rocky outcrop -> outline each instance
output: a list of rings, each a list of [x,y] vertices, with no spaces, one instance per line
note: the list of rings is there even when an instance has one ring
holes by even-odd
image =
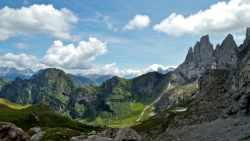
[[[163,110],[182,103],[187,101],[191,99],[197,92],[197,85],[195,84],[190,84],[182,86],[177,86],[169,90],[165,93],[162,96],[154,105],[155,109],[154,111],[158,113],[159,112]]]
[[[45,133],[45,132],[42,131],[40,127],[34,127],[29,130],[36,132],[36,134],[34,134],[31,138],[32,141],[40,141],[43,137]]]
[[[225,93],[227,92],[227,90],[224,85],[229,76],[230,70],[226,69],[209,69],[204,72],[204,74],[199,78],[198,85],[198,93],[196,96],[195,104],[186,112],[183,115],[176,119],[176,121],[179,125],[183,125],[196,124],[208,121],[211,121],[216,119],[222,116],[225,109],[230,103],[228,102],[222,102],[226,100],[229,95]]]
[[[201,38],[199,42],[196,43],[193,51],[192,47],[189,48],[188,53],[184,62],[176,68],[174,72],[175,76],[171,83],[172,85],[177,86],[184,84],[191,83],[197,80],[198,78],[206,69],[211,68],[213,61],[213,47],[209,40],[209,36],[207,35]]]
[[[239,54],[239,48],[236,44],[231,34],[229,34],[223,41],[221,45],[218,44],[214,50],[212,45],[209,40],[209,36],[208,35],[201,37],[200,41],[195,44],[194,48],[190,47],[184,62],[181,64],[175,69],[171,83],[171,87],[181,86],[192,83],[197,84],[199,79],[207,69],[226,69],[233,70],[236,68]],[[170,98],[176,94],[170,91],[167,91],[155,105],[156,109],[155,111],[158,112],[171,106],[175,106],[178,101],[174,101]],[[190,96],[194,96],[189,94],[190,95],[187,95],[182,98],[183,100],[184,101],[191,98]],[[194,91],[190,93],[195,93],[195,91]]]
[[[228,92],[230,95],[230,99],[232,99],[232,102],[228,108],[227,107],[226,113],[230,115],[250,115],[249,113],[250,109],[250,63],[250,28],[247,28],[246,37],[243,44],[240,47],[239,60],[238,60],[236,69],[232,72],[227,83]]]
[[[209,40],[209,36],[207,35],[202,37],[199,42],[196,43],[193,50],[192,47],[190,47],[184,62],[180,65],[178,66],[174,72],[175,76],[171,83],[174,86],[179,86],[184,84],[196,82],[197,83],[198,78],[203,74],[206,69],[211,69],[209,68],[217,69],[221,69],[225,68],[232,69],[236,67],[238,54],[239,54],[239,49],[234,40],[232,35],[230,33],[223,41],[221,45],[217,45],[215,50],[214,50],[212,45]]]
[[[13,124],[12,123],[0,122],[0,140],[5,141],[31,141],[30,137],[21,129],[17,127]]]
[[[232,35],[230,34],[228,34],[228,35],[224,40],[220,46],[219,43],[216,47],[215,51],[214,49],[214,54],[215,68],[220,69],[225,68],[232,69],[230,68],[235,68],[237,64],[237,60],[239,52],[239,49],[234,40]]]
[[[232,70],[226,69],[209,69],[205,71],[203,75],[199,78],[198,85],[198,93],[196,97],[196,101],[194,105],[190,108],[188,112],[181,116],[177,121],[180,125],[195,124],[214,120],[221,117],[228,117],[232,116],[236,117],[243,116],[248,116],[250,109],[250,65],[250,40],[245,40],[241,47],[238,57],[237,67],[230,69]],[[248,35],[249,27],[247,30],[246,39],[249,39]],[[226,40],[230,40],[231,35],[229,35]]]
[[[136,131],[130,128],[124,128],[122,129],[117,130],[119,131],[112,129],[107,129],[101,132],[102,133],[97,133],[96,135],[92,135],[88,136],[83,135],[75,137],[70,138],[70,141],[143,141],[142,137],[139,135],[138,135]]]
[[[120,129],[117,133],[115,139],[114,137],[114,141],[142,141],[142,137],[136,133],[136,131],[132,129],[128,128],[122,128],[124,129]]]
[[[2,88],[6,83],[6,81],[2,78],[0,76],[0,92]]]

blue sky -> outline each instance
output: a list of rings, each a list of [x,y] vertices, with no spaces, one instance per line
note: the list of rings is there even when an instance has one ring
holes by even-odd
[[[244,40],[246,27],[250,25],[250,0],[226,0],[228,1],[214,0],[205,1],[197,0],[160,0],[156,1],[148,0],[133,0],[135,1],[121,0],[114,1],[108,0],[93,0],[89,1],[85,0],[73,0],[69,1],[55,0],[18,0],[12,1],[0,0],[0,40],[0,66],[16,67],[20,69],[29,68],[36,70],[43,68],[52,67],[61,68],[68,72],[86,74],[90,73],[113,74],[121,76],[132,74],[136,75],[157,69],[159,66],[166,68],[169,66],[177,66],[183,62],[189,47],[193,47],[195,43],[199,40],[201,36],[208,34],[211,42],[215,46],[222,41],[228,33],[232,33],[238,46]]]

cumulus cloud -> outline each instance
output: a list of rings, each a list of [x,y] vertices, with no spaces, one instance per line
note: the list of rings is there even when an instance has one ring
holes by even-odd
[[[200,11],[187,17],[185,17],[182,15],[174,13],[169,16],[160,23],[153,26],[153,29],[159,32],[163,32],[169,35],[178,36],[185,34],[206,34],[210,33],[221,34],[226,34],[228,33],[244,31],[246,27],[250,25],[250,0],[232,0],[228,2],[219,2],[213,5],[208,9],[204,11]]]
[[[27,44],[21,43],[16,43],[13,45],[19,49],[27,49],[29,46]]]
[[[39,68],[42,68],[47,67],[39,63],[39,59],[36,57],[31,55],[21,54],[16,55],[12,53],[8,53],[3,56],[0,56],[0,62],[1,66],[12,67],[18,68],[21,69],[30,68],[36,70]]]
[[[107,51],[106,43],[104,43],[96,39],[91,37],[88,42],[84,41],[80,41],[77,47],[76,45],[76,48],[73,44],[65,45],[59,40],[55,41],[53,45],[47,51],[45,56],[41,59],[41,63],[48,66],[52,67],[56,67],[68,69],[87,69],[91,68],[90,60],[91,61],[93,60],[98,56],[106,53]]]
[[[70,34],[70,30],[73,24],[77,23],[78,19],[76,15],[71,11],[66,8],[63,8],[59,10],[54,8],[53,5],[39,5],[35,4],[29,7],[23,7],[19,9],[10,8],[7,6],[3,7],[5,8],[0,9],[0,20],[1,18],[0,27],[0,40],[5,40],[11,37],[19,35],[43,34],[61,39],[70,39],[76,38],[71,35]]]
[[[129,21],[129,23],[124,26],[123,29],[124,30],[132,30],[137,28],[141,30],[146,27],[149,26],[150,22],[150,20],[149,16],[145,15],[136,15],[133,19]]]

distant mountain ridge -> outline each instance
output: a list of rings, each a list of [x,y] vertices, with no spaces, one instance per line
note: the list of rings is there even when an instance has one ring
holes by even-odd
[[[4,67],[0,67],[0,76],[4,78],[4,79],[8,81],[13,80],[17,77],[20,77],[22,79],[29,79],[32,75],[36,74],[34,73],[37,73],[32,70],[28,68],[23,70],[19,70],[13,67],[12,68]]]
[[[36,72],[28,68],[23,70],[19,70],[13,67],[12,68],[6,67],[0,67],[0,77],[2,77],[6,80],[8,81],[12,81],[15,80],[16,77],[18,77],[22,79],[30,79],[32,78],[39,73],[43,71],[43,69],[36,71]],[[69,74],[69,76],[73,79],[76,84],[80,86],[87,85],[92,85],[99,86],[108,79],[112,78],[115,75],[107,75],[93,74],[83,75],[79,74],[75,75],[73,74]],[[176,69],[172,67],[170,67],[164,70],[160,67],[156,71],[162,74],[165,74],[171,71],[173,71]],[[131,79],[137,77],[137,75],[126,75],[122,78]]]

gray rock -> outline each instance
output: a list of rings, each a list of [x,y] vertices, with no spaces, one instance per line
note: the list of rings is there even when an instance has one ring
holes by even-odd
[[[106,130],[102,131],[101,136],[105,137],[114,138],[115,138],[117,130],[111,128],[107,128],[109,129],[104,129]]]
[[[209,40],[209,36],[208,35],[201,37],[200,41],[195,44],[194,48],[190,47],[184,62],[177,67],[174,72],[172,77],[171,84],[172,87],[179,86],[192,83],[198,83],[199,79],[207,69],[227,69],[232,70],[236,68],[239,54],[239,48],[236,44],[231,34],[229,34],[223,41],[221,45],[217,45],[215,51],[212,45]],[[169,92],[166,92],[154,106],[156,107],[156,113],[162,110],[183,102],[191,98],[193,95],[182,97],[176,102],[169,98],[176,94]],[[246,30],[250,40],[250,29]]]
[[[83,140],[87,139],[87,136],[83,135],[80,136],[72,137],[68,140],[71,141],[85,141]]]
[[[16,127],[14,124],[5,122],[0,122],[0,140],[3,141],[31,141],[30,137],[20,128]]]
[[[97,134],[96,131],[91,131],[93,132],[88,133],[88,135],[96,135]]]
[[[70,141],[142,141],[142,137],[140,135],[139,136],[135,130],[128,128],[121,129],[117,131],[116,129],[112,129],[110,128],[105,130],[100,133],[98,133],[94,135],[85,136],[83,135],[75,137],[70,138]]]
[[[29,130],[34,131],[37,133],[35,134],[31,137],[31,139],[33,141],[40,141],[43,137],[45,133],[45,132],[42,131],[40,127],[34,127]]]
[[[39,127],[35,127],[28,129],[32,131],[33,131],[37,133],[41,131],[41,128]]]
[[[239,49],[234,40],[232,35],[230,34],[228,34],[228,35],[224,40],[221,45],[217,45],[215,50],[214,53],[215,60],[216,66],[217,69],[226,68],[231,69],[236,67],[238,58],[239,50]]]
[[[37,133],[31,137],[31,140],[34,141],[40,141],[43,137],[45,133],[45,132],[40,131],[40,132]]]
[[[115,138],[114,137],[114,141],[142,141],[142,137],[138,134],[137,135],[136,131],[130,128],[125,128],[118,130],[118,131]]]

